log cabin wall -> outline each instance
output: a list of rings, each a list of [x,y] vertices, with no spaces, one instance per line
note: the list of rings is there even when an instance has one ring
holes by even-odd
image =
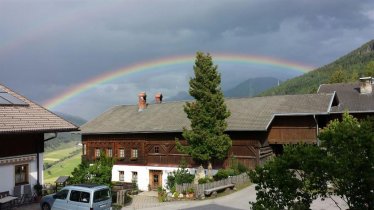
[[[183,159],[186,162],[188,167],[196,167],[200,165],[200,163],[196,162],[189,156],[181,153],[176,149],[175,140],[176,138],[181,139],[182,144],[186,144],[186,143],[180,133],[150,133],[146,134],[122,134],[100,135],[82,135],[82,142],[87,153],[82,158],[89,161],[96,159],[96,148],[107,153],[108,149],[112,149],[113,157],[117,158],[117,165],[163,166],[178,167]],[[259,133],[247,132],[230,132],[229,134],[233,141],[233,145],[229,152],[229,158],[223,161],[214,161],[213,164],[214,168],[229,167],[232,163],[232,156],[239,162],[250,168],[253,168],[265,158],[264,155],[269,156],[271,152],[266,148],[271,148],[266,143],[266,132]],[[135,148],[138,149],[138,159],[131,159],[131,150]],[[125,149],[125,158],[120,158],[120,149]]]
[[[24,133],[26,134],[0,134],[0,157],[5,157],[21,155],[28,154],[34,154],[38,152],[44,152],[44,134],[42,133],[35,133],[37,134],[29,133],[30,134]]]
[[[240,163],[252,169],[272,155],[272,151],[267,142],[267,132],[259,132],[239,131],[234,132],[228,132],[232,140],[232,146],[229,152],[229,156],[223,163],[222,167],[229,167],[236,162]]]
[[[268,136],[268,144],[286,144],[307,143],[317,143],[317,128],[315,120],[312,116],[276,116],[271,125]]]

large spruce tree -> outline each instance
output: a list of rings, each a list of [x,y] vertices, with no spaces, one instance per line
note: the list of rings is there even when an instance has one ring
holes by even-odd
[[[177,140],[177,147],[180,151],[188,154],[195,159],[208,163],[208,169],[212,169],[212,161],[216,159],[222,160],[226,157],[232,143],[230,137],[224,133],[227,127],[226,119],[231,115],[226,106],[224,98],[220,85],[221,81],[221,77],[217,69],[217,65],[213,64],[212,58],[209,54],[205,54],[201,52],[197,52],[194,68],[194,78],[190,78],[190,83],[189,94],[196,99],[192,102],[187,102],[184,107],[184,110],[191,123],[191,130],[184,128],[183,132],[183,136],[187,141],[188,145],[181,145]]]

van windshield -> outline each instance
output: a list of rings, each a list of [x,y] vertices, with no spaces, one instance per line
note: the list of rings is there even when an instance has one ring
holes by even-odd
[[[110,199],[110,193],[109,189],[104,189],[100,190],[94,192],[94,197],[93,201],[94,203],[99,202]]]

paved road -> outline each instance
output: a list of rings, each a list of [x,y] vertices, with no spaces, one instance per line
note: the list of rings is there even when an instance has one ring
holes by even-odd
[[[132,206],[125,207],[121,209],[123,210],[138,209],[149,210],[153,209],[154,210],[195,210],[199,209],[204,210],[234,210],[249,209],[249,205],[248,203],[249,199],[255,199],[254,187],[250,186],[237,192],[221,197],[217,198],[198,201],[184,201],[166,202],[159,206],[153,206],[151,207],[149,202],[146,204],[150,207],[140,208],[140,206],[137,202],[141,201],[141,199],[150,200],[147,198],[137,198],[135,203],[135,199]]]
[[[144,197],[138,197],[134,205],[122,208],[122,210],[134,210],[132,209],[153,210],[242,210],[246,209],[247,210],[250,208],[249,201],[256,201],[256,194],[255,187],[256,186],[252,185],[239,191],[225,196],[213,199],[209,199],[200,201],[177,201],[173,202],[157,203],[153,205],[150,198]],[[311,204],[311,209],[316,210],[339,210],[331,199],[326,199],[324,202],[318,199]],[[341,209],[347,209],[347,206],[342,204],[343,203],[338,197],[333,198],[340,203]],[[142,203],[142,199],[145,199],[144,206],[138,203]]]

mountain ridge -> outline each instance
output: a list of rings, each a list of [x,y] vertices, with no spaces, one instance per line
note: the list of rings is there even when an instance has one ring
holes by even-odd
[[[329,79],[330,80],[335,71],[340,70],[349,78],[344,82],[350,82],[357,81],[359,77],[364,76],[366,66],[369,62],[374,61],[374,40],[371,40],[358,48],[344,55],[332,62],[300,76],[290,79],[284,82],[278,86],[269,89],[258,95],[260,96],[277,95],[296,94],[300,94],[315,93],[318,89],[319,85],[324,84],[330,83]]]

